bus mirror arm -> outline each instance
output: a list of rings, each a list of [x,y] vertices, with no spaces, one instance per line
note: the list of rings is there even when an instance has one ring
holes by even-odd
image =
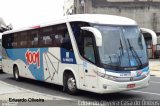
[[[96,46],[100,46],[98,47],[102,46],[102,37],[101,32],[97,29],[93,27],[81,27],[82,30],[85,30],[93,33],[94,36],[96,41]]]

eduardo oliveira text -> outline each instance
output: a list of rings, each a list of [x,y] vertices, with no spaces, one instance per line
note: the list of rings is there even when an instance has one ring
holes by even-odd
[[[44,102],[44,99],[39,99],[41,98],[36,99],[34,98],[30,98],[26,99],[26,98],[19,99],[13,98],[9,98],[9,102]]]

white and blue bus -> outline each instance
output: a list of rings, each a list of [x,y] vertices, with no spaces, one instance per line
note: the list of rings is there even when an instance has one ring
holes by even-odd
[[[135,21],[124,17],[108,15],[89,14],[75,15],[68,16],[50,23],[22,29],[8,31],[3,33],[2,38],[3,53],[2,64],[3,71],[10,74],[12,74],[17,81],[21,77],[47,82],[64,86],[64,90],[71,94],[75,94],[78,89],[99,93],[109,93],[141,88],[149,86],[150,73],[148,65],[148,60],[146,50],[145,42],[142,34],[139,27]]]

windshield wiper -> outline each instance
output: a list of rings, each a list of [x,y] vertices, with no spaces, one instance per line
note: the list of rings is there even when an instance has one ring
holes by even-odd
[[[120,38],[120,43],[121,47],[119,48],[120,52],[119,61],[119,67],[121,64],[121,58],[124,53],[123,48],[122,42]]]
[[[123,47],[121,39],[120,38],[120,43],[121,47],[118,49],[121,49],[122,53],[122,56],[124,54]]]
[[[132,54],[135,58],[137,61],[137,58],[139,62],[136,62],[139,64],[140,62],[140,66],[142,66],[142,63],[138,55],[133,46],[131,46],[129,39],[127,39],[129,46],[130,49]]]

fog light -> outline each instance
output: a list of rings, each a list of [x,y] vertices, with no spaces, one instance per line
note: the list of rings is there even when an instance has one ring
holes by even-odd
[[[105,84],[103,84],[103,88],[106,89],[107,89],[107,85]]]

